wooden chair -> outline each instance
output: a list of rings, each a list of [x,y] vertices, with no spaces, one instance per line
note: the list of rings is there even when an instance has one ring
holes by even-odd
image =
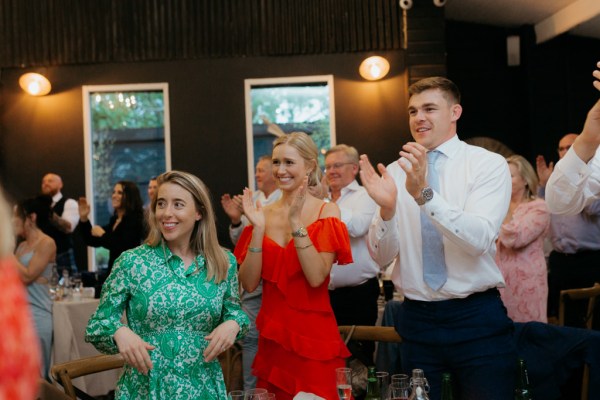
[[[93,398],[74,386],[71,380],[79,377],[113,369],[120,368],[124,365],[124,361],[121,355],[100,355],[88,357],[54,365],[51,369],[51,375],[54,380],[62,385],[66,394],[70,399],[77,400],[77,398],[88,400]]]
[[[242,349],[240,344],[236,343],[218,357],[221,364],[225,383],[228,392],[234,390],[240,389],[243,387],[242,376],[241,357],[242,359]]]
[[[39,391],[36,400],[70,400],[72,399],[59,389],[59,388],[40,377],[39,382]]]
[[[343,338],[347,338],[351,331],[352,331],[352,336],[348,339],[355,340],[362,340],[395,343],[400,343],[402,340],[396,331],[394,327],[374,326],[355,326],[354,330],[352,330],[352,326],[338,326],[339,331]]]
[[[598,296],[600,296],[600,283],[595,282],[594,287],[562,290],[560,293],[559,302],[559,317],[558,324],[564,327],[565,317],[566,300],[583,300],[588,299],[586,319],[586,329],[592,329],[595,306]],[[581,400],[588,400],[589,380],[589,365],[584,366],[582,385]]]

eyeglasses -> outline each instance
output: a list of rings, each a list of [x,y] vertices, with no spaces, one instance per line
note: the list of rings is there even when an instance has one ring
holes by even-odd
[[[338,162],[340,163],[336,163],[329,165],[325,165],[325,171],[330,170],[337,170],[341,168],[342,166],[352,164],[356,164],[352,162]]]

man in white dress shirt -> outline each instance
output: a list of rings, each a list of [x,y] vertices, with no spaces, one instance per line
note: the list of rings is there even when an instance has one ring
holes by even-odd
[[[365,155],[361,155],[361,181],[379,207],[369,231],[368,242],[372,255],[382,266],[397,258],[392,274],[395,287],[406,297],[393,321],[402,340],[402,369],[422,368],[429,383],[431,398],[440,398],[442,372],[451,372],[461,399],[502,400],[512,398],[517,357],[512,335],[513,325],[507,314],[496,288],[504,285],[503,277],[495,263],[495,243],[501,224],[508,210],[511,192],[511,178],[506,160],[499,155],[461,141],[457,135],[457,120],[461,117],[460,93],[455,84],[446,78],[434,77],[418,81],[409,87],[409,124],[414,141],[402,146],[401,158],[386,168],[378,163],[379,175]]]
[[[585,207],[600,198],[600,101],[599,99],[588,113],[583,130],[573,143],[565,156],[557,163],[547,184],[546,191],[546,201],[551,212],[557,214],[572,215],[580,213]],[[597,69],[593,73],[595,80],[592,85],[600,92],[600,62],[597,62]]]
[[[59,175],[52,173],[48,173],[42,178],[41,189],[42,194],[52,197],[52,206],[53,214],[52,221],[53,225],[56,229],[51,235],[55,241],[57,246],[56,264],[60,275],[62,269],[67,269],[71,274],[77,271],[73,248],[73,243],[71,235],[78,224],[79,218],[78,204],[76,200],[64,197],[61,191],[63,187],[63,183],[62,179]]]
[[[252,375],[251,366],[255,357],[258,345],[258,333],[255,323],[262,301],[262,284],[260,284],[254,292],[250,293],[244,291],[241,297],[242,307],[249,317],[251,322],[249,330],[247,334],[242,341],[243,351],[242,358],[243,364],[244,390],[249,390],[255,388],[257,380],[255,376]],[[258,201],[264,206],[272,203],[279,199],[281,195],[281,191],[277,188],[272,169],[271,156],[261,156],[256,166],[255,178],[257,189],[253,196],[254,202]],[[241,195],[237,195],[233,197],[228,194],[224,194],[221,198],[221,203],[224,210],[229,217],[231,221],[229,228],[229,233],[233,244],[235,245],[239,239],[244,228],[249,222],[242,212],[241,199]]]
[[[379,282],[377,276],[380,269],[369,253],[366,241],[366,237],[377,206],[363,187],[359,185],[356,179],[359,169],[359,154],[354,147],[341,144],[330,148],[325,155],[325,176],[329,189],[330,200],[337,204],[341,212],[341,220],[345,223],[349,233],[353,259],[353,263],[341,266],[333,264],[330,274],[329,292],[331,303],[338,325],[367,325],[374,326],[377,319],[378,310],[377,301],[380,293]],[[366,365],[373,365],[374,342],[370,341],[349,344],[350,351]]]

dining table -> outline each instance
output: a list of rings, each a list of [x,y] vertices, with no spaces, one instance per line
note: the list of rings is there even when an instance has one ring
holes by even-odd
[[[75,299],[70,298],[53,302],[53,326],[54,338],[52,359],[52,365],[99,354],[92,344],[84,342],[85,332],[88,321],[99,305],[99,299],[87,298]],[[116,383],[122,369],[115,369],[74,379],[72,384],[92,396],[103,396],[115,389]]]

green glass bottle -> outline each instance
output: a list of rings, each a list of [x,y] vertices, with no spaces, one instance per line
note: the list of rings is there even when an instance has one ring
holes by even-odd
[[[529,383],[526,361],[522,359],[518,359],[517,375],[514,400],[533,400],[532,392]]]
[[[364,400],[380,400],[381,394],[378,385],[376,374],[376,370],[374,366],[368,367],[368,374],[366,394]]]
[[[450,373],[443,373],[442,376],[442,383],[441,400],[452,400],[454,399],[453,394],[452,382]]]

